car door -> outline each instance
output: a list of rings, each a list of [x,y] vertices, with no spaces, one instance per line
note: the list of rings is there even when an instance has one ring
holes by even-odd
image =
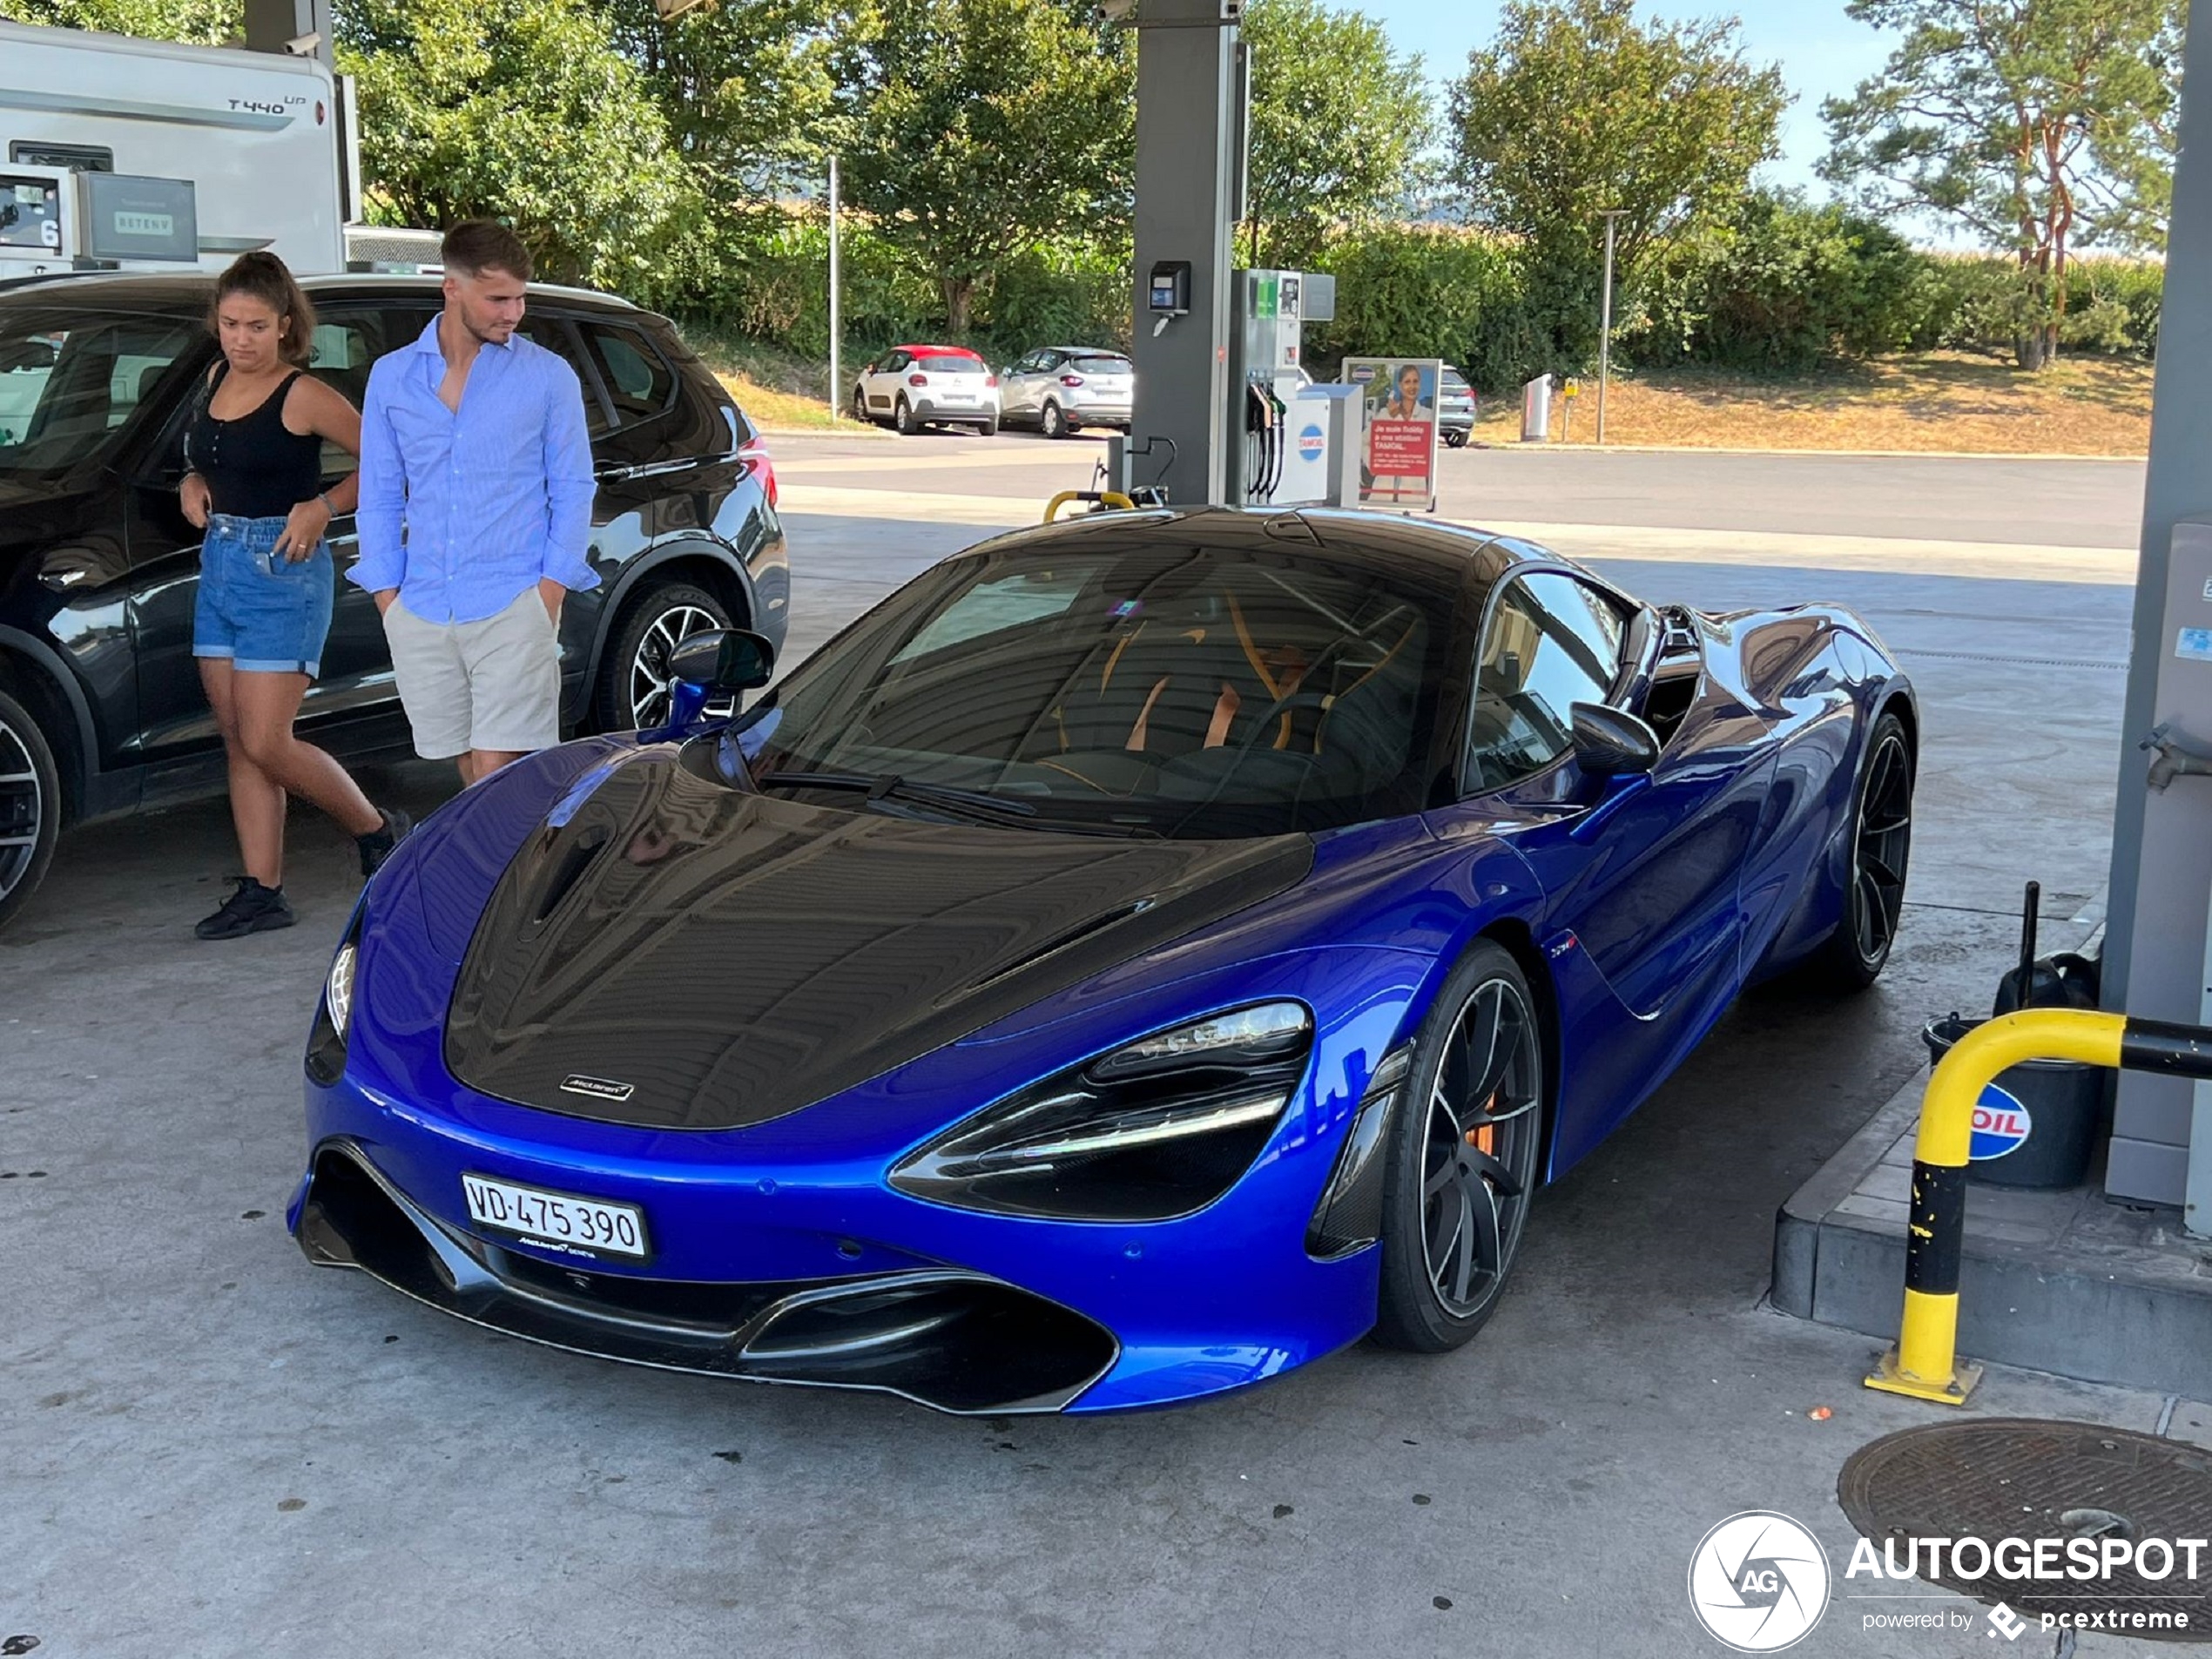
[[[894,351],[878,361],[872,368],[864,381],[868,410],[873,415],[888,416],[894,410],[899,379],[912,359],[906,352]]]
[[[1005,415],[1027,422],[1037,419],[1040,405],[1039,392],[1054,354],[1042,350],[1033,352],[1022,359],[1007,379],[1003,408]]]
[[[1620,678],[1629,611],[1616,597],[1568,571],[1534,571],[1515,578],[1498,597],[1486,626],[1471,716],[1467,782],[1487,811],[1501,808],[1521,826],[1511,836],[1548,894],[1547,927],[1601,975],[1615,1009],[1585,1008],[1565,1066],[1575,1080],[1560,1109],[1561,1156],[1576,1156],[1684,1055],[1741,988],[1742,872],[1758,830],[1764,781],[1773,762],[1760,717],[1718,691],[1703,698],[1666,744],[1652,772],[1610,779],[1583,775],[1572,753],[1572,704],[1608,702]]]

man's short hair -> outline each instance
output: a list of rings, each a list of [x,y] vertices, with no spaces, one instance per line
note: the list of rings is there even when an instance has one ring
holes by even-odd
[[[442,239],[441,255],[443,266],[475,277],[496,269],[527,283],[532,276],[531,258],[525,246],[511,228],[492,219],[480,218],[462,221],[448,229]]]

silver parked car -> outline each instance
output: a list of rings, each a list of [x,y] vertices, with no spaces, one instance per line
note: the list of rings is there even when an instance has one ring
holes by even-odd
[[[1032,352],[1001,373],[1002,421],[1007,424],[1038,427],[1048,437],[1062,438],[1089,426],[1111,426],[1128,430],[1132,418],[1134,375],[1129,357],[1115,350],[1065,346],[1044,347]]]
[[[1468,381],[1456,370],[1447,366],[1443,371],[1437,406],[1440,435],[1447,448],[1464,448],[1470,440],[1477,418],[1477,397]]]

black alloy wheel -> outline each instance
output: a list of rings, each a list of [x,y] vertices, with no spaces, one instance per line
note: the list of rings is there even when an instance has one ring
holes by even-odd
[[[1893,948],[1900,921],[1910,856],[1914,777],[1912,752],[1903,724],[1894,713],[1884,712],[1870,733],[1857,789],[1849,875],[1840,920],[1817,961],[1824,977],[1844,991],[1871,987],[1882,972]]]
[[[894,408],[894,423],[896,430],[902,435],[913,435],[920,430],[921,423],[915,419],[911,405],[903,394],[898,397]]]
[[[1376,1339],[1384,1345],[1420,1352],[1444,1352],[1470,1340],[1494,1312],[1517,1255],[1532,1195],[1541,1178],[1544,1091],[1542,1028],[1527,980],[1508,951],[1487,940],[1477,942],[1447,981],[1419,1039],[1413,1064],[1393,1108],[1392,1146],[1385,1184],[1383,1254]]]
[[[0,693],[0,925],[4,925],[37,887],[50,863],[59,826],[61,799],[58,776],[51,745],[26,710],[11,698]]]
[[[1043,405],[1041,419],[1041,426],[1043,435],[1051,439],[1063,439],[1069,435],[1069,426],[1057,401],[1049,400]]]
[[[672,679],[668,659],[681,641],[700,631],[732,626],[726,607],[718,597],[689,583],[678,581],[649,585],[629,601],[604,661],[598,698],[598,728],[608,731],[644,730],[664,725],[670,715]]]

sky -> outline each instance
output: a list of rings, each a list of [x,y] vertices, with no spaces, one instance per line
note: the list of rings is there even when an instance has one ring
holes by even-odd
[[[1796,98],[1783,119],[1783,157],[1764,175],[1773,184],[1807,187],[1817,199],[1830,193],[1813,172],[1827,145],[1818,108],[1823,98],[1847,93],[1862,79],[1878,71],[1896,41],[1845,17],[1844,0],[1648,0],[1637,9],[1645,16],[1690,21],[1733,15],[1741,20],[1743,45],[1753,63],[1778,63]],[[1357,8],[1382,21],[1400,51],[1420,52],[1432,79],[1440,82],[1462,73],[1469,51],[1494,38],[1499,10],[1498,0],[1356,0]]]

